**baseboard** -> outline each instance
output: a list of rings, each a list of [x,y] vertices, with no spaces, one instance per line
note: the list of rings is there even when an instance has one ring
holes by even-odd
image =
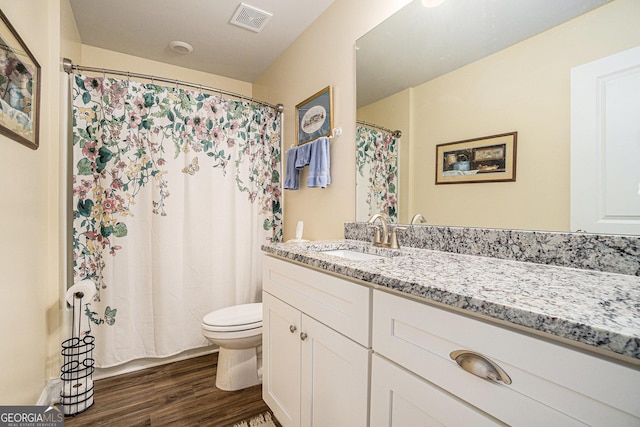
[[[93,377],[94,380],[106,378],[127,373],[133,372],[144,369],[175,362],[214,353],[218,351],[218,347],[210,344],[209,346],[185,351],[176,355],[163,358],[147,358],[135,360],[114,367],[104,368],[96,368]]]
[[[38,400],[37,405],[40,406],[52,406],[55,404],[60,403],[61,399],[60,396],[62,389],[62,380],[58,378],[54,378],[49,380],[42,392]]]

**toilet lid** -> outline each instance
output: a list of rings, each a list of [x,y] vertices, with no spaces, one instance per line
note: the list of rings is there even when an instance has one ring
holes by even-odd
[[[223,327],[238,326],[245,326],[247,329],[260,326],[262,322],[262,303],[252,303],[232,306],[216,310],[206,315],[203,319],[202,325]]]

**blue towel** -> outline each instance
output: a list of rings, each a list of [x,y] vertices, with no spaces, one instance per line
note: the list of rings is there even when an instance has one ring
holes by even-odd
[[[309,164],[309,172],[307,182],[307,187],[319,187],[324,188],[331,183],[330,172],[330,148],[329,139],[326,137],[322,137],[306,145],[311,145],[311,154]]]
[[[298,150],[295,146],[286,151],[286,174],[284,184],[284,189],[293,190],[297,190],[299,187],[299,170],[295,167],[297,154]]]
[[[295,164],[296,169],[301,169],[310,163],[311,155],[311,149],[312,143],[307,143],[302,145],[297,148],[297,154]]]

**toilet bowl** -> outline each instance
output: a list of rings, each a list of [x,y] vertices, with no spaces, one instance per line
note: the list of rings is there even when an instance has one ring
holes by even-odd
[[[202,335],[211,342],[219,346],[219,351],[215,386],[222,390],[231,391],[245,388],[262,383],[262,357],[261,353],[262,335],[262,303],[253,303],[228,307],[214,311],[203,317],[202,324]]]

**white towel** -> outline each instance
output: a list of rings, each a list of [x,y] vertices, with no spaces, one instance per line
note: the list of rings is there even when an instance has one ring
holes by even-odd
[[[295,166],[298,148],[293,147],[286,151],[286,174],[284,184],[284,189],[293,190],[297,190],[299,187],[299,171]]]
[[[311,152],[309,164],[309,172],[307,182],[307,187],[319,187],[324,188],[331,183],[330,172],[330,149],[329,138],[325,137],[322,137],[310,143],[311,147]]]

